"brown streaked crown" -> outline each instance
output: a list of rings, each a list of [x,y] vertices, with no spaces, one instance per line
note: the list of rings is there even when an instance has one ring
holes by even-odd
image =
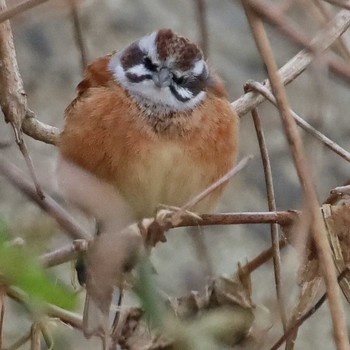
[[[160,60],[164,60],[168,57],[171,56],[175,58],[179,68],[184,71],[190,69],[195,61],[201,59],[203,56],[201,51],[196,44],[193,43],[186,38],[178,35],[174,33],[171,29],[160,29],[157,34],[156,41],[157,49]]]

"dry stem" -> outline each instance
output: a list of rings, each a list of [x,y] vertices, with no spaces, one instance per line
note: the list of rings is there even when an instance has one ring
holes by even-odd
[[[88,236],[62,207],[59,206],[57,202],[53,200],[50,196],[46,195],[44,199],[41,199],[38,195],[35,188],[23,175],[21,171],[15,166],[2,157],[0,155],[0,173],[6,177],[9,182],[10,182],[25,195],[38,205],[43,210],[49,213],[64,230],[74,239],[88,239]]]
[[[328,148],[333,151],[347,161],[350,162],[350,153],[316,129],[307,122],[301,117],[292,110],[290,108],[290,112],[296,122],[301,128],[320,141]],[[270,102],[277,107],[277,103],[275,98],[269,89],[268,89],[263,85],[261,83],[252,81],[248,81],[245,85],[252,90],[258,92],[264,96]]]
[[[264,134],[261,123],[260,117],[257,109],[256,108],[252,110],[252,115],[259,145],[264,172],[266,189],[267,196],[268,208],[271,211],[277,211],[274,190],[271,166],[267,147]],[[278,224],[274,223],[270,225],[271,229],[271,239],[273,251],[273,259],[275,282],[277,298],[284,332],[287,327],[287,318],[284,303],[281,274],[281,260],[279,246]]]
[[[286,93],[280,78],[277,67],[263,24],[261,20],[252,9],[250,5],[250,1],[242,0],[243,5],[257,46],[263,60],[266,66],[271,84],[278,106],[285,131],[299,179],[302,187],[308,211],[312,218],[311,225],[311,232],[317,248],[329,300],[329,305],[333,323],[333,327],[337,348],[341,350],[346,350],[350,349],[344,312],[341,302],[339,288],[337,281],[336,272],[330,247],[328,243],[326,231],[319,209],[316,192],[312,182],[301,140],[296,128],[296,124],[290,112]]]
[[[18,14],[28,10],[43,3],[47,1],[48,0],[27,0],[17,5],[12,8],[6,10],[2,10],[2,12],[0,12],[0,23],[1,23],[13,17]]]

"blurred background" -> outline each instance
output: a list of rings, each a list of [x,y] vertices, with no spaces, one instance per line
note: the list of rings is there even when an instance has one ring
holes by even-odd
[[[65,108],[75,96],[75,88],[82,76],[80,53],[76,43],[69,1],[51,0],[18,16],[11,21],[19,66],[28,97],[28,104],[42,122],[62,128]],[[196,42],[200,41],[197,2],[187,0],[83,0],[77,3],[85,43],[89,60],[123,48],[136,39],[162,27],[168,27]],[[266,76],[239,1],[227,0],[207,0],[208,48],[208,62],[223,79],[229,92],[231,102],[243,94],[243,85],[249,79],[262,81]],[[311,67],[287,87],[291,107],[313,125],[346,149],[350,149],[349,96],[349,83],[329,73],[321,56]],[[157,245],[152,254],[152,260],[158,273],[157,278],[160,287],[170,296],[179,296],[193,289],[199,290],[207,284],[204,268],[186,230],[175,229],[167,233],[168,243]],[[0,218],[6,223],[13,237],[22,237],[38,254],[56,248],[69,241],[54,222],[0,177]],[[254,257],[270,245],[270,229],[268,225],[237,225],[222,227],[210,227],[202,229],[215,275],[234,273],[238,263]],[[232,180],[217,210],[218,212],[267,211],[263,170],[251,115],[241,117],[240,157],[250,154],[256,156],[243,171]],[[301,205],[301,192],[277,111],[266,102],[259,108],[270,154],[278,209],[298,209]],[[349,178],[349,164],[302,132],[320,201],[324,201],[331,189],[344,183]],[[322,28],[322,16],[316,1],[306,0],[282,0],[269,2],[295,23],[298,30],[310,39]],[[268,263],[253,273],[253,296],[255,304],[267,306],[274,324],[267,334],[263,350],[281,334],[281,326],[275,315],[277,310],[272,265]],[[333,349],[332,332],[327,305],[301,327],[296,349]],[[55,164],[57,153],[55,147],[27,138],[27,142],[41,183],[45,190],[60,201],[60,195],[55,182]],[[283,251],[282,270],[287,305],[292,308],[297,292],[296,285],[298,258],[292,247]],[[79,332],[60,324],[55,328],[56,349],[96,349],[96,341],[86,341]],[[276,28],[266,25],[271,43],[279,66],[283,65],[300,50]],[[9,344],[29,330],[30,323],[26,318],[16,316],[19,306],[10,304],[14,314],[10,321],[5,322],[5,345]],[[11,142],[11,147],[0,151],[26,172],[25,164],[13,141],[12,129],[0,117],[0,142]],[[69,283],[71,266],[65,263],[54,271]],[[93,230],[90,222],[74,212],[75,216]],[[335,10],[320,0],[331,17]],[[9,8],[19,1],[7,0]],[[349,305],[344,306],[350,319]],[[349,36],[345,36],[345,42],[349,45]]]

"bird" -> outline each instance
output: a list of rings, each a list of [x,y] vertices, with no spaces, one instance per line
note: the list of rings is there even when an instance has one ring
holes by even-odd
[[[129,223],[154,216],[159,204],[180,207],[221,177],[233,167],[237,159],[239,139],[239,118],[229,103],[223,82],[209,66],[201,50],[195,43],[167,28],[163,28],[146,35],[120,50],[96,59],[86,67],[83,79],[77,87],[77,96],[65,110],[65,124],[60,136],[57,172],[60,184],[70,200],[101,223],[102,231],[120,230]],[[222,185],[193,207],[191,211],[201,214],[212,211],[224,189]]]

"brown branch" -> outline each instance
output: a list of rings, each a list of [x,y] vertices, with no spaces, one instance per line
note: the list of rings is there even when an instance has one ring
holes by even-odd
[[[253,6],[255,11],[263,18],[269,23],[273,25],[283,34],[290,40],[296,44],[309,50],[313,51],[313,46],[310,42],[309,38],[305,35],[297,30],[298,26],[290,19],[285,16],[277,7],[263,0],[254,0]],[[349,83],[350,81],[350,67],[343,62],[338,60],[336,56],[332,55],[333,56],[326,57],[325,60],[330,70],[341,79]],[[339,40],[338,38],[333,42],[337,42]]]
[[[277,350],[298,328],[319,309],[327,299],[327,295],[325,292],[322,296],[308,312],[302,316],[297,320],[296,321],[271,348],[270,350]],[[349,272],[349,268],[347,268],[337,277],[338,283],[344,278],[347,276]]]
[[[342,8],[349,10],[350,10],[350,1],[345,2],[340,0],[322,0],[328,3],[336,6]]]
[[[77,329],[82,330],[82,320],[81,316],[77,314],[63,309],[55,305],[50,304],[46,303],[45,306],[45,310],[48,316],[51,317],[60,319],[63,322]],[[25,296],[23,293],[12,287],[7,287],[6,292],[8,296],[17,302],[25,305]]]
[[[39,259],[44,268],[48,268],[59,265],[66,262],[76,259],[79,253],[87,251],[88,245],[88,241],[84,240],[74,240],[71,244],[53,251],[46,253],[39,257]]]
[[[344,159],[350,162],[350,153],[333,141],[312,126],[301,117],[292,110],[290,108],[290,112],[293,117],[298,125],[311,135],[320,141],[328,148],[333,151]],[[263,85],[260,82],[249,81],[246,83],[246,87],[261,94],[262,95],[275,106],[277,107],[277,103],[275,98],[269,89],[268,89]]]
[[[46,194],[44,200],[40,198],[32,184],[26,179],[18,168],[9,162],[3,157],[0,156],[0,173],[7,178],[7,180],[22,192],[27,197],[38,205],[41,209],[50,214],[63,229],[74,239],[88,239],[88,236],[70,216],[61,206],[49,196]]]
[[[332,318],[335,341],[338,349],[343,350],[349,349],[349,342],[346,325],[344,311],[342,307],[339,288],[337,281],[336,270],[333,261],[331,250],[327,239],[327,235],[323,220],[320,212],[316,192],[312,182],[300,136],[297,131],[296,124],[290,112],[287,96],[279,74],[275,60],[262,22],[250,6],[250,0],[242,0],[243,5],[258,49],[267,69],[270,82],[277,102],[285,132],[290,148],[295,166],[303,192],[307,207],[312,219],[311,222],[311,233],[316,245],[329,300],[329,305]]]
[[[322,27],[323,27],[329,22],[332,17],[332,13],[328,10],[322,0],[313,0],[309,2],[304,2],[303,5],[307,8],[311,8],[311,9],[315,7],[315,11],[312,10],[307,12],[312,13],[318,11],[319,14],[320,12],[320,16],[315,16],[319,22]],[[342,56],[345,61],[345,62],[349,63],[350,55],[348,48],[342,37],[340,37],[335,41],[334,46],[340,56]]]
[[[81,22],[79,17],[79,13],[78,9],[77,0],[68,0],[70,4],[71,12],[71,16],[73,24],[74,32],[74,36],[76,44],[79,49],[80,53],[81,63],[82,72],[83,72],[88,62],[88,56],[84,38],[81,26]]]
[[[1,63],[0,76],[0,103],[6,122],[11,124],[20,138],[20,134],[21,126],[26,114],[27,103],[26,94],[24,90],[22,79],[19,72],[13,40],[13,36],[10,24],[11,23],[8,22],[0,24],[0,59]],[[0,10],[6,10],[6,4],[5,0],[0,0]]]
[[[246,212],[232,213],[210,214],[204,214],[199,216],[200,220],[197,219],[192,216],[185,216],[181,217],[181,221],[174,225],[169,228],[195,226],[230,225],[241,224],[266,224],[277,223],[282,226],[287,226],[293,224],[293,222],[299,218],[300,212],[296,211],[288,210],[290,211],[266,212]]]
[[[24,133],[36,140],[41,141],[48,144],[56,145],[58,144],[60,131],[58,128],[48,125],[38,120],[34,112],[27,110],[26,117],[23,121],[22,125],[22,129]]]
[[[189,210],[201,201],[216,189],[224,184],[228,181],[245,167],[250,159],[252,159],[252,156],[245,157],[235,166],[232,169],[219,179],[185,204],[179,210],[175,212],[172,218],[175,223],[179,219],[184,212]]]
[[[261,123],[260,117],[257,109],[256,108],[252,110],[252,116],[259,145],[264,172],[268,206],[269,211],[277,211],[274,190],[271,166],[267,147],[264,134]],[[277,299],[283,328],[286,332],[287,324],[287,318],[284,303],[281,274],[281,260],[279,246],[278,224],[274,223],[270,225],[271,229],[271,239],[273,251],[273,260],[275,283]]]
[[[1,306],[0,315],[0,349],[4,348],[3,347],[3,331],[5,315],[5,310],[6,308],[4,298],[4,294],[2,290],[0,292],[0,308]]]
[[[41,333],[40,328],[38,323],[33,323],[31,329],[31,343],[30,350],[41,350]]]
[[[247,273],[251,273],[271,259],[273,255],[273,251],[274,249],[275,248],[271,247],[262,252],[257,256],[253,259],[242,266],[243,271],[247,271]],[[283,238],[279,240],[279,249],[280,249],[284,248],[287,244],[287,239]]]
[[[11,345],[7,348],[4,350],[16,350],[22,346],[23,345],[30,340],[31,335],[30,331],[27,335],[23,336],[19,339],[13,344]]]
[[[200,34],[199,46],[200,46],[204,54],[204,57],[208,57],[209,53],[208,34],[207,13],[207,7],[205,1],[206,0],[194,0],[195,4],[197,8],[196,14],[199,32]]]
[[[28,10],[41,4],[47,1],[48,0],[28,0],[26,1],[21,3],[17,5],[12,8],[6,10],[2,9],[0,13],[0,23],[1,23],[15,16],[16,15]]]
[[[20,75],[14,46],[12,30],[9,22],[0,24],[0,63],[1,61],[0,78],[0,103],[6,122],[11,124],[13,128],[16,142],[24,158],[36,188],[38,194],[40,198],[43,198],[43,194],[38,181],[34,166],[22,134],[22,123],[26,116],[27,106],[27,100],[23,85],[22,77]],[[2,10],[6,9],[6,5],[5,0],[0,0],[0,9]]]
[[[329,48],[330,45],[350,27],[350,11],[342,10],[337,14],[324,30],[323,30],[311,41],[309,46],[314,49],[311,50],[305,49],[301,51],[284,65],[279,71],[282,83],[286,85],[293,81],[297,77],[308,67],[313,60],[314,56],[312,52],[317,48],[318,52],[322,52]],[[262,96],[249,92],[238,99],[231,104],[234,110],[241,116],[246,114],[265,100]],[[270,84],[266,79],[263,83],[266,87],[270,89]]]
[[[329,24],[326,29],[317,35],[310,43],[310,47],[319,46],[321,44],[320,51],[326,50],[350,25],[350,14],[345,10],[339,12]],[[23,122],[22,128],[25,133],[35,139],[47,143],[56,145],[58,143],[59,135],[59,130],[56,128],[45,124],[37,120],[33,112],[27,110],[27,115]],[[286,85],[288,84],[301,74],[313,60],[313,55],[310,51],[305,49],[300,52],[283,66],[280,71],[282,82]],[[245,94],[231,104],[234,110],[241,116],[246,114],[265,100],[263,96],[250,92]],[[269,87],[269,83],[265,81],[266,86]]]

